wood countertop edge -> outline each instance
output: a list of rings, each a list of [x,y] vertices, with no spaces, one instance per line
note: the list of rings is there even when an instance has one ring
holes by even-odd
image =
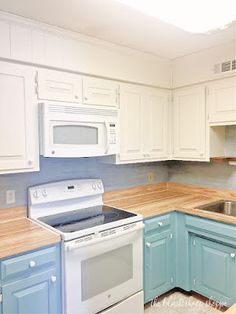
[[[235,304],[229,308],[225,313],[226,314],[236,314],[236,304]]]

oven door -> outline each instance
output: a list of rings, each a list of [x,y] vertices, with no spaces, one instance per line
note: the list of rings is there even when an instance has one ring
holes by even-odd
[[[64,274],[65,282],[64,291],[65,295],[65,313],[70,314],[82,313],[87,314],[96,313],[126,298],[143,289],[143,254],[142,250],[143,242],[143,236],[142,232],[143,224],[141,222],[137,224],[136,230],[129,231],[123,234],[118,235],[109,239],[109,236],[99,242],[88,241],[88,245],[74,249],[66,250],[70,243],[65,244]]]

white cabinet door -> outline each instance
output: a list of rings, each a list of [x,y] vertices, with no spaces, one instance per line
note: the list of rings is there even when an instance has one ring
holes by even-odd
[[[168,146],[169,142],[168,133],[168,111],[169,91],[162,90],[156,89],[147,89],[145,93],[145,98],[143,111],[144,127],[143,131],[144,145],[144,153],[146,158],[155,159],[168,159]]]
[[[126,161],[144,159],[143,152],[143,91],[141,87],[126,84],[122,84],[120,91],[120,157],[120,161]]]
[[[37,89],[38,99],[43,100],[49,100],[69,102],[78,103],[82,103],[82,79],[80,75],[73,74],[57,71],[43,69],[39,69],[37,75]]]
[[[173,159],[188,160],[207,160],[206,147],[206,116],[205,93],[205,87],[197,87],[193,87],[185,88],[174,91],[173,114]]]
[[[118,105],[118,84],[115,82],[103,79],[87,77],[83,77],[83,103],[89,105],[95,105],[104,106],[117,107]]]
[[[208,100],[209,105],[210,113],[209,119],[211,124],[236,124],[236,77],[232,77],[234,78],[229,78],[222,80],[209,83],[208,87],[209,91]]]
[[[36,114],[37,110],[36,97],[34,91],[34,83],[35,73],[34,69],[24,66],[2,62],[0,62],[0,173],[34,171],[38,170],[38,163],[39,155],[38,151],[37,118]]]

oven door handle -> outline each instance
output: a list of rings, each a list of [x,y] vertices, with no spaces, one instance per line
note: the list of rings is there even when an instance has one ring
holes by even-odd
[[[106,133],[106,141],[105,154],[107,154],[109,150],[110,143],[109,136],[109,124],[106,120],[104,121]]]
[[[93,239],[91,240],[85,240],[78,243],[76,243],[76,240],[65,243],[65,247],[66,251],[72,251],[79,248],[92,245],[109,240],[123,236],[131,233],[135,233],[143,229],[144,228],[144,224],[143,222],[133,223],[134,226],[131,225],[129,229],[110,235]]]

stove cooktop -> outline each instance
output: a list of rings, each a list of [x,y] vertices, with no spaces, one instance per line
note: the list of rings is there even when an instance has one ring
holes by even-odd
[[[93,213],[98,213],[95,215],[91,215],[90,217],[84,218],[83,214],[81,214],[81,209],[63,213],[42,217],[38,219],[48,225],[64,233],[71,233],[98,226],[104,225],[110,223],[128,218],[137,216],[136,214],[128,212],[112,207],[104,205],[86,208],[82,210],[83,213],[87,211]]]

